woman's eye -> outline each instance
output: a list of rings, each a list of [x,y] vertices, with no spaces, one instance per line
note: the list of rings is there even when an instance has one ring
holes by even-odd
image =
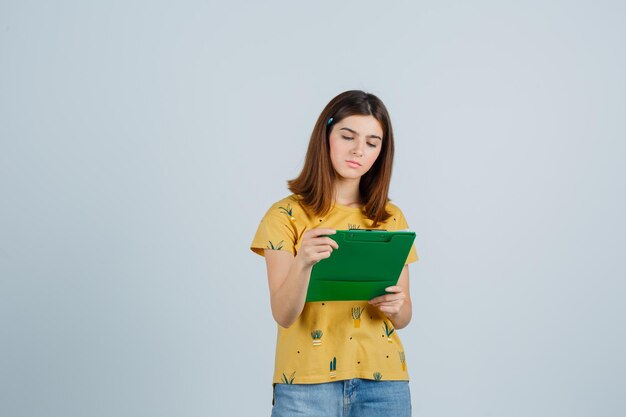
[[[342,136],[343,139],[347,140],[351,140],[354,138],[350,137]]]
[[[371,143],[367,143],[368,146],[372,148],[376,148],[378,146],[375,144]]]

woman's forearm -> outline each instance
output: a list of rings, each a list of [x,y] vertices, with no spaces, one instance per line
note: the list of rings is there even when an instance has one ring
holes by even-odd
[[[305,303],[312,267],[306,265],[297,257],[295,257],[282,284],[271,296],[271,303],[272,313],[275,320],[282,327],[287,328],[291,326],[302,312]]]

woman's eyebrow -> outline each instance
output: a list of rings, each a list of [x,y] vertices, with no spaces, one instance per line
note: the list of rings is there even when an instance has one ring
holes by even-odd
[[[378,139],[382,141],[382,138],[376,135],[369,135],[365,137],[367,138]],[[354,134],[359,135],[357,132],[349,128],[345,127],[344,127],[339,130],[347,130]]]

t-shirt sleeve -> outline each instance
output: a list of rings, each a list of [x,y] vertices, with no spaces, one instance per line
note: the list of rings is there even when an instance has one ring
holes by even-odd
[[[409,226],[401,210],[396,207],[397,212],[395,213],[397,230],[402,230],[409,229]],[[419,260],[419,258],[416,251],[415,244],[413,244],[410,249],[406,262],[405,260],[405,265],[411,263],[415,262]]]
[[[250,249],[255,253],[264,256],[264,249],[288,251],[295,255],[296,236],[297,237],[295,225],[290,212],[282,207],[273,205],[266,213],[260,222],[251,244]]]

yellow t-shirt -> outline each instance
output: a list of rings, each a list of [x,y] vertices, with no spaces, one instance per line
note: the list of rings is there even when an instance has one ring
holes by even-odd
[[[390,320],[374,306],[369,305],[367,301],[328,301],[324,302],[306,302],[301,314],[289,328],[278,327],[273,383],[313,384],[356,378],[380,380],[409,380],[404,351],[401,341]],[[311,228],[321,227],[339,230],[371,228],[372,221],[363,215],[360,208],[337,205],[323,217],[309,216],[300,204],[297,196],[292,194],[272,205],[261,221],[251,244],[251,250],[263,257],[265,249],[284,250],[296,255],[300,247],[302,233]],[[378,229],[397,230],[407,229],[408,225],[400,209],[389,201],[386,208],[392,215],[386,222],[379,225]],[[405,264],[417,261],[418,257],[413,245]]]

